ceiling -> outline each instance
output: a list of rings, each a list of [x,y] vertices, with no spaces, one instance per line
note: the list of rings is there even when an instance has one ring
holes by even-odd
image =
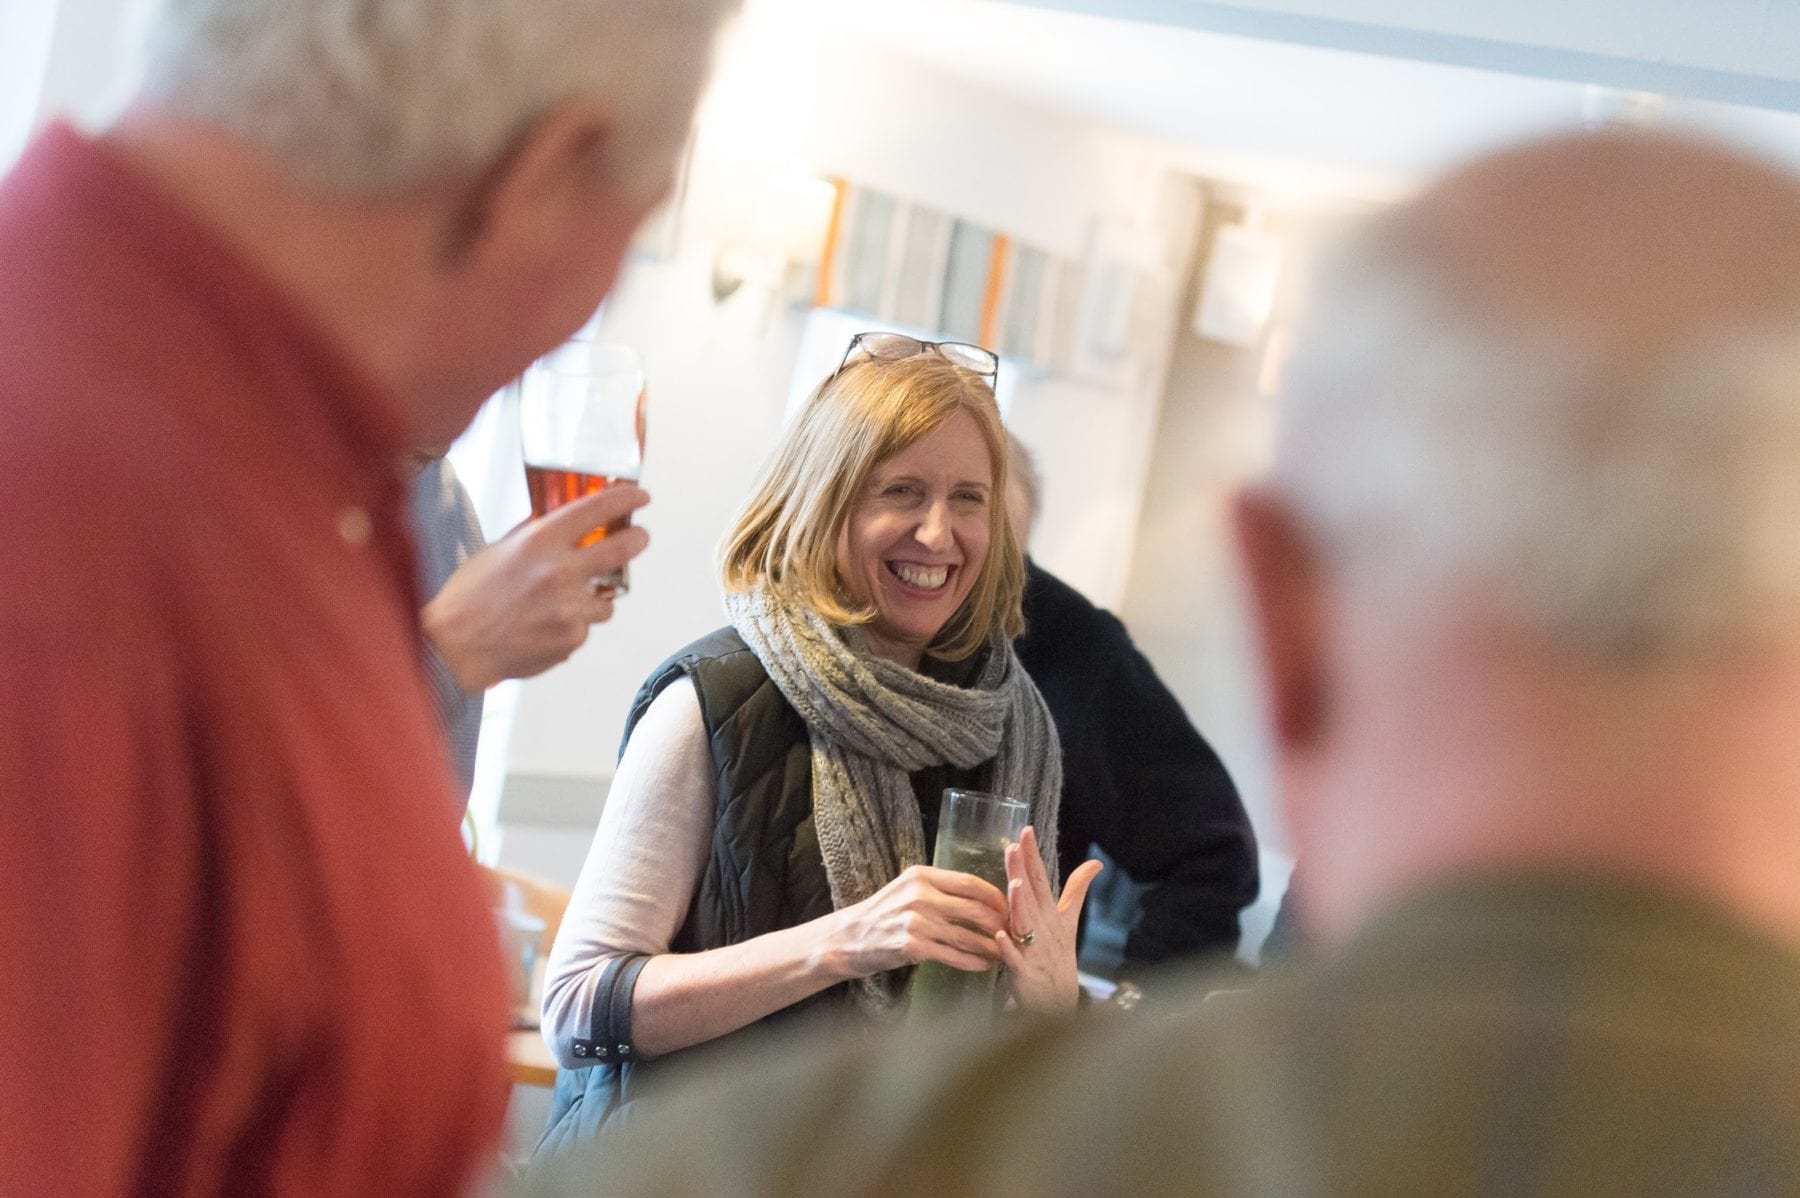
[[[1480,147],[1545,129],[1606,117],[1697,123],[1800,162],[1800,115],[1710,102],[1616,91],[1591,84],[1269,40],[988,0],[769,0],[764,7],[789,10],[799,19],[872,40],[950,76],[1162,143],[1177,164],[1200,173],[1285,192],[1387,197]]]

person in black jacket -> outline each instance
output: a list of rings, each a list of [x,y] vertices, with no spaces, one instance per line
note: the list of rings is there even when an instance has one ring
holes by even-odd
[[[1230,775],[1119,621],[1029,559],[1023,606],[1026,629],[1015,649],[1049,707],[1062,744],[1064,784],[1058,843],[1064,876],[1088,857],[1091,844],[1112,864],[1090,889],[1081,960],[1089,971],[1129,977],[1170,959],[1234,954],[1239,940],[1239,911],[1257,896],[1259,880],[1254,833]],[[1015,435],[1011,435],[1007,502],[1016,537],[1025,545],[1038,510],[1040,486],[1032,456]]]

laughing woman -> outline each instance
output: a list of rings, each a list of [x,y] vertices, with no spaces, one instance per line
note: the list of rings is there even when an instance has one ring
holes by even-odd
[[[722,564],[729,626],[683,649],[652,674],[633,705],[615,781],[551,957],[544,1001],[544,1034],[563,1068],[544,1151],[558,1151],[612,1120],[662,1058],[809,1011],[836,1010],[878,1020],[898,1009],[910,965],[929,960],[967,971],[1005,965],[1013,996],[1025,1010],[1056,1011],[1076,1005],[1075,929],[1095,862],[1074,871],[1058,903],[1043,863],[1053,861],[1060,778],[1055,733],[1042,700],[1010,648],[1019,630],[1023,561],[1003,508],[1006,443],[992,391],[997,360],[979,347],[862,333],[789,430],[726,541]],[[1030,802],[1033,826],[1008,853],[1008,893],[976,877],[924,865],[945,786],[991,790]]]

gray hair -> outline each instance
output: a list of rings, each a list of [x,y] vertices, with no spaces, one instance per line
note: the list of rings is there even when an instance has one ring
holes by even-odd
[[[623,187],[643,193],[664,186],[686,136],[694,102],[709,65],[712,36],[736,0],[156,0],[146,25],[145,72],[140,94],[169,112],[225,130],[261,147],[311,183],[344,191],[389,191],[475,175],[493,163],[526,126],[550,106],[579,94],[598,98],[615,122],[608,145],[610,169]]]
[[[1318,272],[1311,312],[1288,370],[1271,486],[1293,504],[1347,584],[1402,615],[1457,595],[1479,594],[1509,619],[1587,655],[1618,661],[1641,661],[1754,643],[1795,622],[1800,606],[1800,293],[1762,326],[1707,331],[1625,362],[1540,322],[1476,314],[1453,280],[1435,277],[1424,262],[1366,233]]]
[[[1027,499],[1029,520],[1034,524],[1041,511],[1041,478],[1031,451],[1014,432],[1008,430],[1008,477],[1011,482],[1017,483]]]

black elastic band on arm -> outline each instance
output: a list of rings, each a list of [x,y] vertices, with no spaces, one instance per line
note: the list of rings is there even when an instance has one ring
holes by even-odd
[[[573,1046],[574,1055],[579,1058],[590,1058],[600,1063],[628,1062],[638,1055],[631,1036],[631,1004],[639,974],[650,958],[650,954],[626,954],[609,960],[603,968],[595,989],[590,1025],[590,1039],[575,1039]]]

